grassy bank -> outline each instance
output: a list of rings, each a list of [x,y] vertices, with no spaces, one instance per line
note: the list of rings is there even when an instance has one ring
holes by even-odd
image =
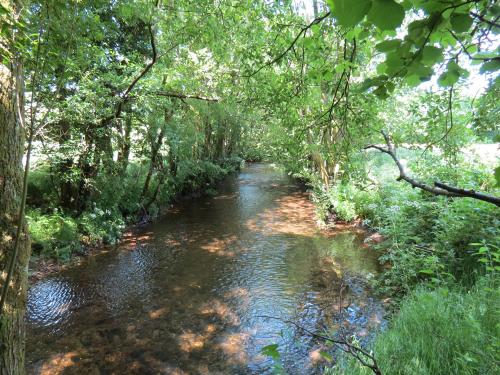
[[[480,374],[498,374],[500,369],[499,343],[500,329],[498,322],[498,302],[500,298],[500,292],[498,288],[498,278],[491,276],[479,279],[475,286],[469,289],[456,287],[452,288],[442,287],[435,289],[418,288],[407,296],[401,305],[399,313],[394,317],[388,330],[379,334],[372,348],[378,360],[378,366],[383,374],[419,375]],[[343,357],[340,363],[324,372],[325,374],[348,375],[372,374],[370,370],[351,358]]]
[[[86,253],[87,249],[103,244],[113,244],[119,241],[126,227],[139,221],[147,221],[159,215],[160,209],[173,201],[178,197],[202,193],[213,188],[215,184],[229,174],[239,169],[243,159],[232,157],[213,162],[207,161],[185,162],[179,163],[175,176],[170,176],[163,182],[155,200],[149,204],[147,211],[144,210],[144,199],[143,188],[147,175],[147,169],[138,164],[129,164],[124,177],[111,182],[109,177],[95,183],[91,201],[82,213],[64,211],[54,203],[59,200],[52,185],[50,170],[42,165],[30,173],[28,207],[27,217],[32,241],[32,249],[35,256],[63,261],[69,260],[73,255]],[[153,195],[158,183],[153,175],[148,196]]]

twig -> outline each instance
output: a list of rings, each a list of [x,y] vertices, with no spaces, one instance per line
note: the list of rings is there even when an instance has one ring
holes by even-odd
[[[179,93],[169,92],[164,92],[158,91],[160,92],[151,92],[151,94],[167,97],[182,99],[194,99],[212,102],[218,102],[219,100],[218,98],[202,97],[204,96],[198,95],[192,95]]]
[[[341,339],[337,339],[330,337],[320,335],[305,328],[293,321],[284,319],[278,317],[263,315],[257,316],[259,317],[269,319],[273,319],[281,321],[285,323],[294,325],[295,327],[304,332],[313,338],[332,343],[337,344],[340,349],[344,352],[351,355],[356,359],[364,366],[370,368],[374,374],[378,375],[382,375],[382,373],[373,354],[369,353],[365,350],[357,346],[350,343],[346,340]],[[367,357],[372,363],[368,363],[362,356]]]
[[[247,77],[251,77],[255,75],[265,68],[269,66],[274,64],[282,59],[288,52],[292,50],[292,49],[299,39],[303,33],[305,33],[308,29],[317,24],[321,22],[330,15],[330,11],[315,19],[310,23],[302,28],[291,43],[286,50],[285,50],[272,60],[266,63],[260,67],[255,71]]]

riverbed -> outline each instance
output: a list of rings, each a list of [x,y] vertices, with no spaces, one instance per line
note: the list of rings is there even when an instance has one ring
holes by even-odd
[[[178,202],[156,222],[127,237],[116,249],[87,259],[81,265],[37,281],[29,290],[27,314],[27,369],[30,374],[253,374],[272,373],[273,360],[261,354],[262,347],[276,343],[281,356],[279,360],[289,374],[317,374],[329,362],[318,353],[326,348],[299,327],[315,332],[335,330],[367,338],[380,327],[384,313],[382,305],[371,293],[368,281],[379,272],[376,252],[364,245],[364,232],[350,227],[322,231],[315,223],[313,206],[307,194],[282,173],[266,164],[250,164],[218,186],[218,194]]]

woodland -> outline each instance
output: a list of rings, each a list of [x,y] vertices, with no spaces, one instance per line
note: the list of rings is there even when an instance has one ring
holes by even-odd
[[[494,374],[500,371],[499,340],[500,202],[499,129],[500,6],[495,0],[117,0],[0,0],[0,287],[0,374],[25,374],[25,315],[29,270],[48,258],[62,264],[102,244],[118,244],[127,226],[153,220],[178,197],[198,194],[239,169],[243,162],[263,161],[274,164],[309,188],[319,222],[334,226],[336,222],[356,222],[384,238],[376,247],[385,270],[373,280],[373,290],[391,299],[390,323],[368,347],[361,348],[354,339],[344,344],[344,353],[324,367],[324,374]],[[275,347],[268,347],[266,354],[280,361]]]

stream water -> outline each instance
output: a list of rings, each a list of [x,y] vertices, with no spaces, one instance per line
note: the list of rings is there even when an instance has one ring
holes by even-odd
[[[327,362],[319,355],[321,345],[298,327],[321,333],[326,327],[340,329],[364,339],[382,322],[383,308],[370,294],[365,280],[378,272],[375,252],[363,246],[363,234],[351,229],[320,231],[314,221],[314,209],[306,194],[281,173],[265,164],[250,164],[237,175],[229,178],[219,186],[218,195],[182,201],[170,210],[159,221],[128,237],[114,250],[88,259],[81,265],[44,279],[31,286],[28,299],[27,371],[31,374],[258,374],[272,372],[273,361],[259,352],[267,345],[278,343],[282,363],[289,374],[318,373]]]

